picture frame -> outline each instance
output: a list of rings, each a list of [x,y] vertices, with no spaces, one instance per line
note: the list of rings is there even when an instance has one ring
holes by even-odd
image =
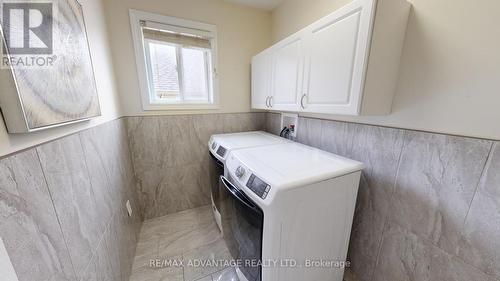
[[[87,120],[101,115],[100,105],[82,6],[77,0],[57,0],[41,2],[32,1],[10,2],[0,0],[2,15],[0,26],[2,45],[0,68],[0,107],[9,133],[27,133]],[[28,22],[20,20],[21,17],[28,18]]]

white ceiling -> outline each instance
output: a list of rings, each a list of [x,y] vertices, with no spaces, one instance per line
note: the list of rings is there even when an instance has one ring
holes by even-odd
[[[225,0],[225,1],[243,5],[249,6],[266,10],[270,11],[272,10],[280,4],[284,0]]]

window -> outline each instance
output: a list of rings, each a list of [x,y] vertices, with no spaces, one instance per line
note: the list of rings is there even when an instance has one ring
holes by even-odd
[[[193,109],[208,109],[217,107],[216,59],[216,31],[215,26],[186,20],[132,10],[130,14],[136,54],[137,67],[141,86],[141,93],[144,110]]]

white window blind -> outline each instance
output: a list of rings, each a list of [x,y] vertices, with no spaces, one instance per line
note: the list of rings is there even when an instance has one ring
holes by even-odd
[[[142,44],[136,46],[142,46],[143,56],[139,57],[139,62],[143,61],[146,74],[142,80],[145,87],[141,86],[143,94],[143,105],[145,109],[161,109],[161,105],[167,108],[182,109],[183,105],[191,105],[197,108],[204,108],[204,105],[215,105],[216,100],[215,91],[215,70],[214,57],[216,36],[214,26],[178,19],[141,12],[131,11],[131,17],[132,21],[138,16],[133,13],[145,15],[156,20],[139,19],[136,24],[132,23],[137,29],[134,35],[140,35]],[[159,17],[163,17],[167,20],[162,22]],[[143,93],[147,92],[145,97]],[[204,27],[208,27],[205,31]]]
[[[197,47],[206,49],[210,49],[211,46],[210,39],[199,36],[187,34],[182,34],[150,28],[146,26],[143,29],[144,38],[154,40],[169,42],[180,45],[186,46]],[[170,29],[174,29],[173,25]],[[165,28],[169,28],[166,25]]]

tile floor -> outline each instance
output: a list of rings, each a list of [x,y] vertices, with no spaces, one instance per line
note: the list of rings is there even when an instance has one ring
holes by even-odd
[[[218,266],[196,266],[196,261],[218,261],[222,260],[227,261],[231,260],[229,252],[223,240],[220,232],[213,219],[210,205],[198,208],[192,209],[145,221],[141,229],[140,237],[137,247],[131,276],[129,281],[239,281],[234,269],[230,267]],[[343,281],[358,281],[355,277],[347,270]]]
[[[196,262],[230,260],[230,254],[223,241],[221,234],[214,221],[210,206],[196,208],[145,221],[142,227],[135,257],[130,281],[238,281],[235,270],[222,264],[213,264],[209,266],[197,266]]]

